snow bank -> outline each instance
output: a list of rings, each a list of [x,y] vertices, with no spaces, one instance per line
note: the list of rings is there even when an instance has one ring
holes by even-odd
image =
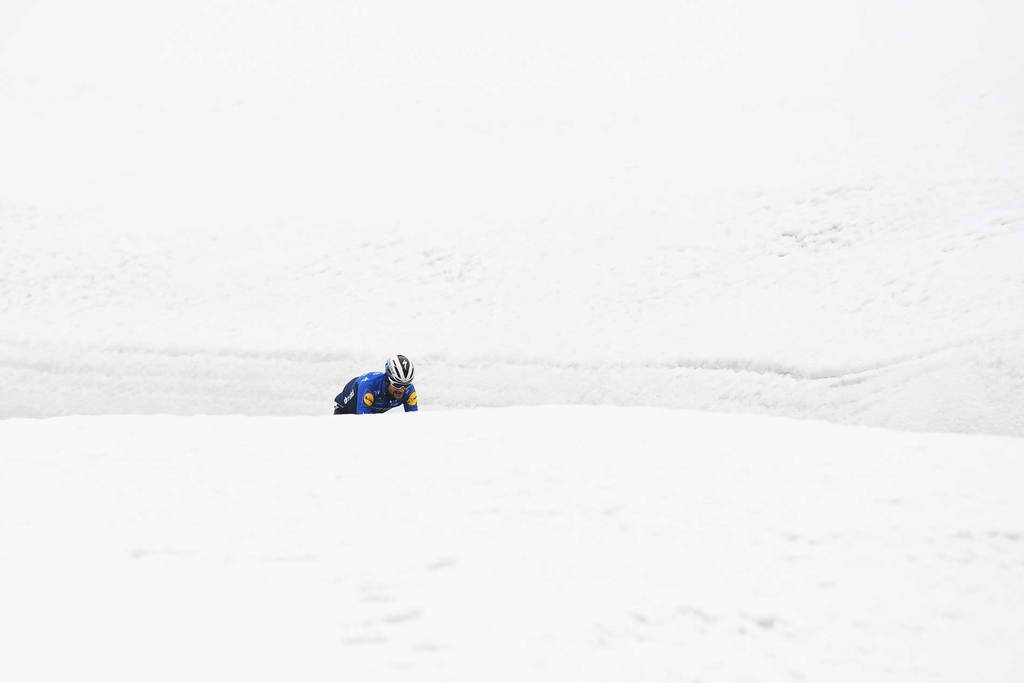
[[[1024,630],[1024,504],[1018,490],[1024,473],[1024,440],[1013,438],[902,433],[787,420],[646,409],[551,407],[454,411],[360,419],[144,416],[8,420],[0,423],[0,457],[0,642],[0,679],[27,682],[89,677],[107,681],[278,680],[566,681],[739,680],[919,681],[1014,680],[1024,674],[1018,635]]]

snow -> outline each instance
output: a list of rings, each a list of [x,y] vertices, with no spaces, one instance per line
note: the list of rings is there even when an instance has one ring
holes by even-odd
[[[1018,492],[1024,461],[1024,67],[1020,3],[834,2],[520,2],[506,7],[464,1],[190,0],[163,3],[6,0],[0,4],[0,655],[0,680],[338,680],[643,680],[1016,681],[1022,679],[1024,513]],[[416,361],[421,413],[357,420],[327,416],[343,383],[399,351]]]
[[[439,411],[383,418],[199,416],[99,416],[2,421],[0,439],[19,446],[4,451],[0,484],[0,627],[2,680],[245,680],[602,681],[647,680],[1013,681],[1024,673],[1019,637],[1024,625],[1024,502],[1019,494],[1024,455],[1020,438],[910,433],[774,418],[643,408],[553,406]]]
[[[158,5],[112,0],[86,5],[56,0],[5,5],[0,50],[0,382],[19,389],[0,396],[0,417],[127,413],[322,415],[341,384],[397,350],[420,362],[423,399],[433,408],[559,404],[643,405],[773,414],[897,428],[1024,435],[1024,95],[1024,59],[1015,30],[1024,12],[1012,2],[935,7],[933,3],[640,3],[632,7],[569,1],[517,4],[515,11],[465,3],[365,3],[186,0]]]

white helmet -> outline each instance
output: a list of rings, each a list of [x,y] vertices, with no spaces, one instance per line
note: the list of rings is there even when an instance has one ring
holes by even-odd
[[[404,355],[394,355],[387,360],[385,368],[385,373],[388,381],[393,384],[402,385],[408,385],[412,383],[414,378],[414,367],[412,362]]]

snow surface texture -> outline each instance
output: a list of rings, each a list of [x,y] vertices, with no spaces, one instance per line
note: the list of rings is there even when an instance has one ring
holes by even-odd
[[[743,2],[637,3],[529,2],[500,7],[471,2],[188,1],[161,3],[13,0],[0,8],[0,386],[0,416],[124,413],[324,414],[344,381],[399,351],[419,362],[422,405],[435,408],[570,403],[663,406],[766,413],[912,429],[1024,434],[1024,52],[1019,48],[1020,3]]]
[[[1024,679],[1024,265],[1024,6],[1017,2],[703,2],[175,0],[3,0],[0,10],[0,418],[0,469],[0,681],[641,681],[1018,682]],[[396,351],[416,360],[422,413],[353,420],[325,415],[343,382]],[[829,424],[805,418],[909,429],[975,434],[910,433]],[[698,413],[666,407],[804,418]]]
[[[110,416],[1,421],[0,442],[20,444],[0,454],[0,644],[0,680],[25,682],[70,680],[137,681],[656,681],[1005,682],[1024,680],[1024,496],[1024,440],[1013,437],[907,433],[767,417],[719,415],[665,409],[561,406],[442,411],[395,418]]]

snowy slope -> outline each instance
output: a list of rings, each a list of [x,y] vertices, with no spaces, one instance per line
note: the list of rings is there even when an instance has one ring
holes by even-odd
[[[791,420],[646,409],[546,407],[447,411],[370,419],[134,416],[74,417],[0,421],[0,460],[0,644],[0,679],[7,681],[281,681],[779,681],[1008,682],[1024,678],[1020,635],[1024,630],[1024,440],[1019,438],[905,433]]]
[[[0,34],[0,382],[0,417],[120,412],[323,414],[343,381],[399,350],[420,362],[423,403],[431,408],[566,403],[664,406],[767,413],[913,429],[1024,434],[1024,63],[1015,29],[1024,17],[1018,3],[704,3],[520,3],[505,9],[469,3],[184,0],[172,3],[39,1],[3,3]]]
[[[474,3],[467,0],[175,0],[5,0],[0,9],[0,419],[0,466],[0,681],[308,681],[1022,681],[1024,616],[1024,257],[1024,5],[996,0],[968,3],[783,0]],[[417,361],[421,413],[357,420],[325,416],[341,383],[398,350]],[[910,433],[830,424],[806,418],[927,432]]]

